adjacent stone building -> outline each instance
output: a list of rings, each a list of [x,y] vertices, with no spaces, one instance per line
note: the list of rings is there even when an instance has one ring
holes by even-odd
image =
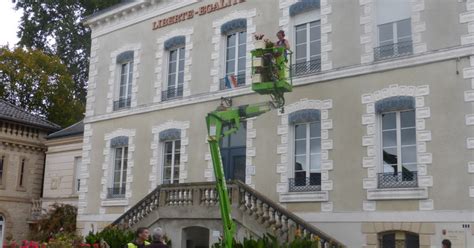
[[[46,137],[49,133],[59,130],[59,126],[32,114],[3,100],[0,100],[0,248],[6,239],[22,240],[27,238],[29,233],[29,223],[32,223],[41,213],[40,199],[42,191],[46,146],[44,144]]]
[[[470,0],[458,1],[398,0],[303,0],[189,0],[175,1],[141,0],[124,2],[87,18],[86,24],[92,28],[92,43],[80,182],[78,227],[85,233],[93,226],[98,229],[118,219],[136,225],[163,226],[178,248],[198,241],[189,236],[194,230],[206,239],[204,246],[215,241],[221,231],[216,208],[206,208],[215,203],[214,193],[205,182],[214,181],[206,135],[205,115],[219,106],[221,97],[232,97],[234,106],[269,100],[251,91],[251,53],[255,34],[262,33],[272,40],[279,29],[286,31],[292,52],[293,92],[287,94],[285,112],[274,111],[247,121],[242,129],[221,144],[226,174],[229,179],[240,179],[246,186],[236,186],[243,195],[234,199],[236,219],[249,232],[258,230],[259,224],[279,228],[299,221],[284,211],[290,211],[349,247],[439,247],[442,238],[450,238],[457,247],[474,247],[474,3]],[[225,83],[229,77],[236,81],[234,88]],[[196,206],[192,212],[186,206]]]
[[[82,157],[82,148],[83,132],[84,126],[82,121],[79,122],[47,136],[47,140],[43,143],[47,146],[44,180],[42,203],[42,208],[47,209],[52,205],[56,203],[61,204],[69,204],[77,207],[78,199],[78,192],[80,189],[80,181],[78,172],[81,165]]]

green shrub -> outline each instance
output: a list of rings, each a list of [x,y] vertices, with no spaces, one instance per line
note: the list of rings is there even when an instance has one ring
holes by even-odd
[[[103,240],[112,248],[122,248],[128,243],[133,241],[135,236],[134,232],[128,229],[122,228],[118,226],[112,226],[112,225],[103,229],[102,231],[95,233],[92,231],[85,237],[86,243],[92,245],[98,243]]]
[[[235,248],[318,248],[323,246],[318,246],[318,240],[312,240],[309,238],[297,237],[289,243],[280,243],[276,237],[270,234],[266,234],[261,238],[244,238],[243,243],[238,242],[234,239],[232,247]],[[213,244],[212,248],[226,248],[223,242]]]

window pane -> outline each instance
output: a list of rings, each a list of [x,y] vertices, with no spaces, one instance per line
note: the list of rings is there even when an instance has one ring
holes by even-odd
[[[298,124],[296,125],[295,126],[295,138],[298,139],[306,138],[306,125],[304,124]]]
[[[175,87],[176,81],[176,75],[174,72],[173,74],[169,74],[168,77],[168,90],[173,89]]]
[[[173,155],[169,154],[165,156],[165,161],[164,166],[167,167],[171,166],[172,164],[172,156]]]
[[[412,145],[416,144],[416,132],[415,128],[412,128],[408,129],[402,129],[401,132],[401,144],[402,146],[407,145]]]
[[[384,164],[393,165],[395,165],[396,166],[398,162],[397,155],[397,148],[384,148],[383,151],[383,158]]]
[[[245,71],[246,63],[246,59],[244,58],[240,58],[238,61],[238,71]]]
[[[174,163],[175,167],[178,166],[179,168],[180,162],[180,154],[176,154],[175,157]]]
[[[243,124],[240,129],[235,133],[229,136],[230,140],[230,145],[231,147],[235,147],[246,146],[246,130]]]
[[[411,19],[406,19],[404,20],[399,21],[396,23],[397,27],[397,33],[398,39],[406,37],[411,37]]]
[[[171,154],[172,152],[172,142],[165,142],[165,154]]]
[[[173,172],[173,178],[175,182],[179,182],[179,167],[174,167]]]
[[[236,45],[236,34],[231,34],[233,35],[229,35],[227,38],[227,47],[232,47]]]
[[[165,167],[164,169],[164,173],[163,178],[166,179],[170,179],[171,177],[171,167]]]
[[[411,146],[409,147],[405,147],[401,148],[402,164],[409,163],[416,163],[417,159],[416,158],[416,146]]]
[[[296,26],[296,44],[306,43],[307,41],[307,37],[306,24],[304,24]]]
[[[383,113],[382,116],[382,130],[393,129],[397,128],[396,127],[396,114],[394,113]]]
[[[319,138],[313,138],[312,140],[311,138],[310,144],[311,148],[310,146],[311,154],[317,153],[320,153],[321,151],[321,139]]]
[[[227,61],[226,66],[226,74],[228,74],[229,75],[234,73],[235,71],[235,61],[233,60],[229,60],[231,61]]]
[[[297,45],[296,46],[296,58],[297,60],[302,58],[306,58],[307,57],[306,54],[306,43],[303,44]]]
[[[409,171],[412,172],[416,172],[417,170],[417,164],[415,163],[411,163],[407,164],[403,164],[402,167],[402,172],[406,172],[405,173]],[[411,176],[410,178],[409,176],[410,180],[412,180],[414,179],[414,176]]]
[[[240,45],[239,44],[238,51],[238,56],[239,58],[247,56],[246,55],[246,45],[244,44]]]
[[[310,45],[310,55],[311,57],[318,56],[321,54],[321,45],[319,41],[315,42],[311,42]]]
[[[236,53],[235,55],[236,51],[236,48],[232,47],[233,48],[228,48],[227,51],[227,60],[235,59]]]
[[[321,135],[321,123],[319,122],[315,122],[310,124],[310,137],[320,137]]]
[[[183,47],[179,49],[179,59],[183,60],[185,56],[185,48]]]
[[[320,40],[321,36],[320,26],[320,22],[318,21],[316,22],[312,22],[310,25],[310,41]]]
[[[315,154],[310,156],[310,171],[314,172],[316,171],[320,171],[321,169],[321,159],[320,154]]]
[[[180,60],[179,59],[179,63],[178,70],[179,72],[183,72],[184,70],[184,63],[185,63],[184,59]]]
[[[175,153],[179,153],[181,144],[180,140],[176,140],[175,142],[174,140],[175,146]]]
[[[246,35],[246,31],[242,31],[244,32],[240,32],[239,35],[239,44],[246,44],[246,39],[247,39]]]
[[[169,60],[171,62],[169,63],[174,62],[177,60],[177,50],[171,50],[170,52],[170,56]]]
[[[383,131],[382,135],[383,139],[383,147],[392,147],[397,146],[396,133],[396,131],[394,130],[392,131]]]
[[[415,111],[413,110],[409,111],[405,111],[400,113],[401,122],[401,126],[402,128],[407,127],[414,127],[416,126],[415,121]]]
[[[307,154],[306,153],[306,140],[299,140],[295,142],[295,155]]]
[[[182,72],[181,71],[178,75],[178,82],[176,82],[180,85],[184,83],[184,73]]]
[[[295,159],[295,171],[307,170],[306,169],[306,156],[304,155],[302,156],[296,156]]]
[[[393,43],[393,23],[386,23],[388,24],[383,24],[378,26],[379,28],[379,41],[380,43],[385,42]]]

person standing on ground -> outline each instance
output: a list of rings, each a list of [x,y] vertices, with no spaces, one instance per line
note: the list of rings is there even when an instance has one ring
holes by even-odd
[[[158,228],[153,229],[152,234],[153,243],[145,247],[149,248],[168,248],[163,239],[164,234],[162,229],[160,227],[156,227]]]
[[[442,242],[442,248],[451,248],[451,244],[450,240],[446,239],[445,238]]]
[[[144,227],[139,227],[136,232],[136,239],[133,241],[127,244],[127,248],[144,248],[148,245],[151,244],[147,241],[149,237],[149,232],[148,228]]]

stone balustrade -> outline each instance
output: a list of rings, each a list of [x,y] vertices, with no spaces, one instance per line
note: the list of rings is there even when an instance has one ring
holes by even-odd
[[[257,222],[270,232],[276,234],[280,239],[285,241],[290,240],[297,235],[306,236],[312,239],[318,239],[321,243],[321,247],[345,247],[343,245],[323,232],[294,214],[282,207],[265,196],[247,185],[239,181],[228,182],[229,197],[234,211],[239,211]],[[123,225],[132,227],[140,221],[147,217],[151,212],[159,208],[165,208],[169,207],[178,208],[183,208],[187,207],[196,208],[204,208],[217,207],[219,204],[219,197],[214,183],[211,182],[207,183],[194,183],[163,185],[159,186],[131,208],[113,223],[115,225]]]

